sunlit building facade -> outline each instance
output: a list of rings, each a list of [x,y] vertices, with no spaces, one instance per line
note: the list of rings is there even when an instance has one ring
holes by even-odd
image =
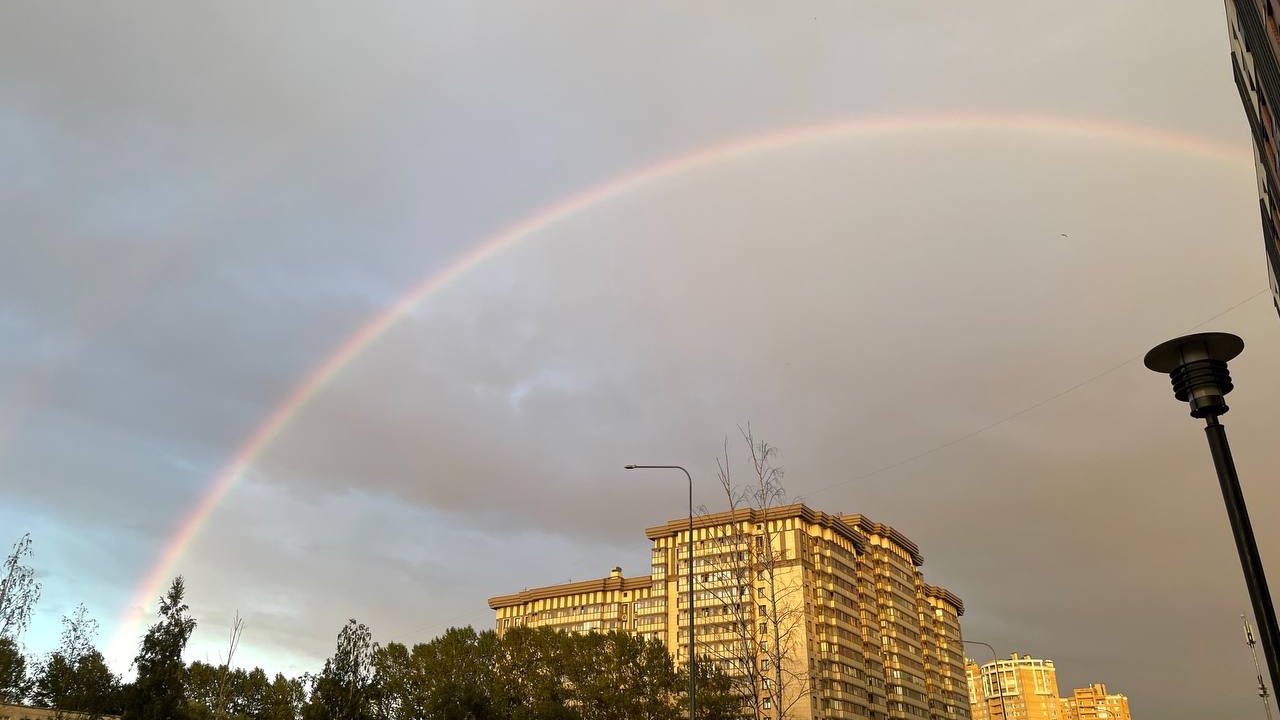
[[[1277,129],[1275,112],[1280,106],[1280,34],[1276,18],[1278,0],[1225,0],[1233,72],[1253,137],[1260,213],[1271,291],[1276,308],[1280,313],[1280,245],[1280,215],[1275,196],[1280,175],[1276,143]]]
[[[834,719],[969,720],[959,617],[965,612],[963,602],[950,591],[926,584],[919,569],[924,560],[917,545],[893,528],[859,515],[832,515],[798,504],[762,510],[743,510],[695,518],[693,534],[694,608],[688,608],[689,532],[687,517],[646,529],[653,557],[648,576],[626,579],[618,569],[603,579],[533,589],[489,599],[500,634],[514,627],[551,627],[575,632],[618,630],[662,641],[679,664],[687,658],[689,617],[694,618],[697,657],[733,677],[747,707],[761,708],[765,717],[787,720]]]
[[[965,667],[973,720],[1083,720],[1130,720],[1129,701],[1125,695],[1108,693],[1105,685],[1097,684],[1075,689],[1072,694],[1060,698],[1055,666],[1052,660],[1035,658],[1015,653],[1009,659],[980,665],[974,660],[968,660]]]
[[[1060,700],[1055,667],[1052,660],[1034,658],[1014,653],[1010,658],[978,665],[974,660],[966,665],[966,675],[971,705],[971,713],[974,720],[1062,720],[1062,704]]]
[[[111,715],[99,715],[88,713],[67,711],[47,708],[38,708],[20,705],[0,704],[0,720],[119,720],[119,716]]]
[[[1122,694],[1108,692],[1105,684],[1092,684],[1088,687],[1075,689],[1071,696],[1063,698],[1064,713],[1063,720],[1131,720],[1128,697]]]

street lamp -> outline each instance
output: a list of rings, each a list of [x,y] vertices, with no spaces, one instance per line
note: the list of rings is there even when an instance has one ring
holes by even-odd
[[[1208,332],[1179,337],[1160,344],[1145,354],[1144,363],[1150,370],[1170,375],[1176,399],[1189,403],[1192,417],[1206,420],[1205,431],[1222,492],[1261,640],[1273,687],[1280,687],[1280,632],[1259,553],[1224,428],[1217,418],[1229,410],[1224,396],[1234,389],[1226,364],[1242,352],[1245,343],[1237,336],[1226,333]]]
[[[689,631],[688,665],[689,677],[689,720],[695,720],[695,690],[696,686],[695,673],[695,613],[694,604],[695,600],[694,587],[694,526],[693,503],[693,483],[691,475],[684,467],[676,465],[645,465],[629,464],[624,466],[626,470],[650,469],[680,470],[687,476],[689,488],[688,495],[689,506],[688,511],[688,592]]]
[[[980,645],[985,647],[990,650],[993,656],[995,681],[994,687],[996,692],[1000,699],[1000,704],[1003,720],[1008,720],[1006,707],[1003,693],[1000,682],[999,658],[993,646],[985,642],[968,640],[961,640],[962,644]],[[981,679],[981,666],[979,666],[980,676]],[[990,714],[990,709],[988,705],[988,714]]]

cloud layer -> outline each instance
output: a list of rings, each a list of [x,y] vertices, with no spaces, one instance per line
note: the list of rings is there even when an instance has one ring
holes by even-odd
[[[715,508],[714,457],[742,421],[782,449],[791,495],[829,511],[862,512],[899,527],[923,546],[928,577],[966,599],[965,633],[1001,648],[1055,658],[1063,689],[1100,680],[1130,695],[1137,712],[1174,719],[1252,710],[1249,661],[1236,628],[1246,601],[1201,433],[1138,358],[1150,345],[1204,323],[1245,336],[1229,427],[1266,558],[1280,543],[1264,519],[1280,494],[1262,483],[1280,458],[1272,438],[1280,394],[1269,374],[1280,354],[1280,327],[1267,299],[1251,166],[1101,140],[995,132],[950,132],[812,142],[705,167],[588,209],[534,235],[427,299],[312,398],[256,462],[180,562],[200,624],[190,655],[215,660],[234,611],[248,617],[243,660],[294,673],[317,668],[345,617],[360,616],[382,639],[425,640],[452,624],[488,624],[486,596],[647,565],[643,528],[684,512],[679,478],[624,473],[624,462],[684,462],[696,474],[699,503]],[[0,270],[0,527],[32,529],[48,594],[28,645],[47,647],[63,611],[84,600],[113,634],[146,570],[219,468],[304,375],[407,290],[509,223],[603,180],[697,147],[756,132],[873,114],[1022,111],[1159,126],[1248,150],[1248,136],[1230,77],[1221,9],[1095,2],[1051,9],[992,2],[982,12],[822,3],[745,13],[715,6],[605,9],[589,3],[495,8],[389,3],[370,8],[227,4],[178,11],[119,2],[61,14],[37,2],[0,9],[0,148],[4,262]]]

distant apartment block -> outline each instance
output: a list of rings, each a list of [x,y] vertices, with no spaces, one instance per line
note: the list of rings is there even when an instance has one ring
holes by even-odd
[[[1014,653],[1010,659],[979,665],[971,660],[965,668],[971,703],[971,713],[974,720],[1063,720],[1055,667],[1053,661],[1029,657]]]
[[[1280,105],[1280,37],[1276,18],[1277,0],[1225,0],[1233,72],[1253,137],[1260,214],[1271,289],[1276,309],[1280,312],[1280,216],[1275,196],[1280,175],[1276,143],[1277,129],[1275,112]]]
[[[926,584],[919,569],[924,560],[917,545],[895,529],[860,515],[833,515],[800,505],[722,513],[695,518],[693,558],[688,553],[689,532],[687,517],[646,529],[653,555],[648,575],[626,579],[618,567],[606,578],[527,590],[490,599],[499,634],[516,627],[548,627],[573,632],[622,631],[662,642],[679,664],[687,657],[690,617],[694,619],[696,656],[733,677],[744,696],[744,708],[753,703],[777,720],[845,719],[876,720],[966,720],[970,719],[959,618],[965,605],[950,591]],[[780,661],[792,683],[780,690],[769,660]],[[687,577],[691,560],[694,573],[694,608],[689,609]]]
[[[1063,720],[1131,720],[1128,698],[1122,694],[1109,694],[1105,684],[1093,684],[1087,687],[1075,689],[1072,696],[1063,698],[1064,713]]]
[[[972,720],[1130,720],[1128,697],[1121,694],[1109,694],[1105,685],[1095,684],[1074,690],[1071,695],[1060,697],[1055,665],[1052,660],[1035,658],[1015,653],[1009,659],[981,664],[969,659],[966,665],[966,678],[969,690]]]
[[[119,716],[109,715],[96,715],[88,713],[65,711],[54,709],[38,708],[20,705],[0,704],[0,720],[119,720]]]

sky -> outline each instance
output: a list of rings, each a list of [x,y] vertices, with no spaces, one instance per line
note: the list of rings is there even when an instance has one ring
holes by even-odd
[[[161,590],[146,582],[201,499],[297,387],[423,282],[442,279],[311,392],[252,455],[191,541],[157,576],[184,575],[197,628],[187,656],[217,662],[237,611],[247,622],[237,663],[295,674],[319,669],[346,617],[369,623],[379,641],[424,642],[452,625],[491,626],[488,596],[648,567],[644,528],[684,515],[683,477],[623,472],[623,463],[684,463],[694,475],[697,504],[720,510],[714,464],[726,441],[741,464],[740,424],[780,448],[790,497],[830,512],[859,512],[898,528],[922,546],[925,577],[965,599],[964,636],[1057,661],[1061,690],[1101,681],[1129,696],[1138,718],[1256,717],[1252,668],[1239,625],[1248,601],[1202,433],[1140,356],[1157,342],[1194,330],[1234,331],[1246,340],[1226,421],[1264,559],[1280,563],[1280,490],[1264,481],[1280,464],[1280,319],[1269,300],[1247,123],[1232,81],[1223,8],[1214,2],[737,3],[145,3],[12,2],[0,5],[0,490],[0,542],[30,531],[44,594],[25,646],[35,654],[53,647],[61,617],[82,601],[101,624],[100,646],[125,673]],[[751,152],[703,152],[756,137]]]

